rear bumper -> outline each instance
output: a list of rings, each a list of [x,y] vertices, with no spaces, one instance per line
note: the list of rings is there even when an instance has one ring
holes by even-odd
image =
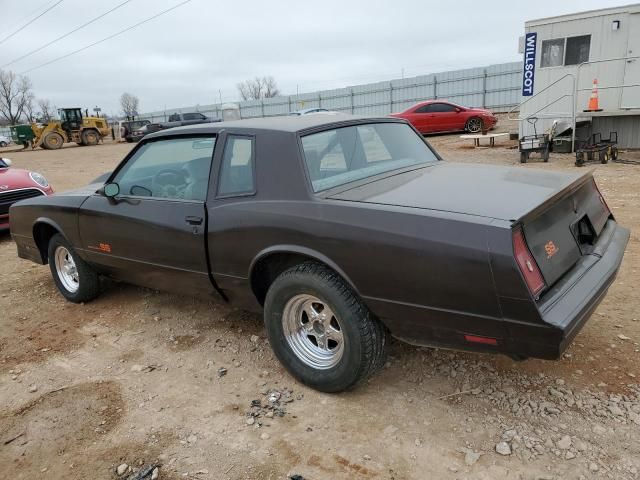
[[[557,358],[570,344],[603,299],[608,289],[615,279],[623,258],[630,234],[629,230],[620,226],[613,220],[609,220],[587,264],[576,267],[567,278],[563,280],[561,286],[548,294],[539,306],[544,321],[559,331],[559,337],[557,342],[554,346],[552,358]]]
[[[613,220],[609,220],[602,232],[592,254],[584,256],[580,262],[549,291],[537,305],[546,328],[538,326],[511,327],[512,332],[505,343],[508,352],[523,356],[547,359],[556,359],[560,357],[589,319],[606,294],[617,275],[629,237],[629,230],[620,226]]]

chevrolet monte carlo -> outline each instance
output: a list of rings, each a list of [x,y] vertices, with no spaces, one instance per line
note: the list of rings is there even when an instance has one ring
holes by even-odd
[[[383,366],[390,335],[416,345],[503,353],[515,358],[558,359],[590,316],[617,275],[630,232],[618,225],[589,172],[583,175],[443,161],[415,129],[404,120],[391,118],[362,118],[337,114],[234,121],[177,128],[148,135],[105,180],[78,190],[21,201],[11,207],[11,232],[20,257],[48,265],[60,293],[72,302],[86,302],[100,294],[100,276],[167,291],[216,298],[241,308],[262,311],[269,341],[279,360],[299,380],[321,391],[337,392],[354,386]]]

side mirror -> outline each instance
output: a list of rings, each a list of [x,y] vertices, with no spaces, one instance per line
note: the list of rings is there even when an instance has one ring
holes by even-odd
[[[462,109],[458,108],[456,108],[456,113],[461,113],[462,111]]]
[[[118,184],[116,183],[107,183],[102,189],[102,193],[108,198],[113,198],[117,196],[120,192],[120,188]]]

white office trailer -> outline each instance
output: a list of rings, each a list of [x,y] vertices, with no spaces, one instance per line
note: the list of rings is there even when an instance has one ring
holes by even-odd
[[[520,135],[534,133],[533,123],[538,119],[536,126],[538,134],[550,129],[554,120],[578,125],[576,132],[577,140],[584,139],[594,133],[599,133],[606,138],[611,131],[617,131],[620,146],[624,148],[640,148],[640,4],[591,11],[529,21],[525,23],[525,36],[520,39],[520,51],[523,55],[522,98],[519,108]],[[594,82],[597,82],[598,105],[590,104]]]

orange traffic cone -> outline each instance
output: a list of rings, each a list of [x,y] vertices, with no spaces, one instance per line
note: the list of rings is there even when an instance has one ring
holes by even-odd
[[[598,112],[603,110],[599,108],[598,89],[598,83],[597,79],[594,79],[593,82],[592,92],[589,100],[588,107],[584,112]]]

